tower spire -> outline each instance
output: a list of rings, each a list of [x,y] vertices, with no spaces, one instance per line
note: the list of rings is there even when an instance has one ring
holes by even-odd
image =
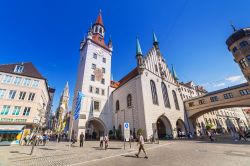
[[[158,41],[155,33],[153,31],[153,43],[154,45],[158,45],[159,42]]]
[[[176,82],[177,81],[179,80],[179,79],[174,68],[173,63],[172,65],[172,74]]]
[[[138,37],[136,39],[136,56],[142,56],[142,52],[141,48]]]
[[[100,8],[98,16],[96,20],[95,24],[100,24],[98,25],[104,26],[103,23],[102,16],[102,12]]]

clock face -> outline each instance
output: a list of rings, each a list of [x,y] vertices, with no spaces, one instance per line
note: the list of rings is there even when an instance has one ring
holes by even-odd
[[[97,68],[94,70],[95,79],[98,81],[101,81],[103,77],[103,74],[101,69]]]

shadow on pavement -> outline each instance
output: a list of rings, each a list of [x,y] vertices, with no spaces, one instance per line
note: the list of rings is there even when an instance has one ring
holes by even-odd
[[[134,155],[120,155],[124,157],[137,158],[137,157]],[[141,157],[139,156],[138,158],[144,158],[145,157]]]
[[[30,155],[30,153],[25,153],[17,151],[10,151],[10,153],[16,153],[21,154]]]

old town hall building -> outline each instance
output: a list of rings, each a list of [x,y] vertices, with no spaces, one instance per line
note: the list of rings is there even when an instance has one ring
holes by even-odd
[[[178,89],[178,82],[175,77],[175,74],[171,73],[163,56],[160,51],[158,41],[155,34],[153,36],[153,46],[147,54],[143,55],[138,38],[136,42],[136,55],[134,55],[137,62],[137,66],[119,81],[117,82],[111,80],[111,73],[112,43],[111,38],[108,44],[105,44],[104,37],[106,29],[103,24],[101,13],[99,13],[97,20],[89,30],[86,38],[80,43],[80,60],[78,68],[77,82],[75,88],[72,111],[74,110],[78,91],[81,91],[85,96],[82,101],[79,119],[73,122],[73,132],[78,135],[82,132],[86,133],[87,138],[90,135],[94,137],[99,137],[100,135],[108,133],[109,130],[122,128],[124,121],[129,122],[131,132],[135,133],[140,127],[144,130],[144,134],[148,139],[158,128],[158,133],[159,137],[168,134],[176,135],[177,128],[185,129],[185,116],[183,102]]]

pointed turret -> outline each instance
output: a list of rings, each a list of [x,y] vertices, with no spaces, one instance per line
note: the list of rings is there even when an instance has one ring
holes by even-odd
[[[136,39],[136,56],[142,56],[142,52],[141,48],[138,37]]]
[[[155,33],[153,33],[153,45],[155,46],[159,44],[159,42],[158,41]]]
[[[144,62],[144,61],[141,48],[138,37],[136,39],[136,52],[137,66],[138,70],[140,74],[142,73],[145,67]]]
[[[172,65],[172,76],[174,77],[175,81],[178,81],[179,79],[175,71],[173,64]]]
[[[108,46],[111,50],[113,48],[111,36],[110,34],[108,45]]]

